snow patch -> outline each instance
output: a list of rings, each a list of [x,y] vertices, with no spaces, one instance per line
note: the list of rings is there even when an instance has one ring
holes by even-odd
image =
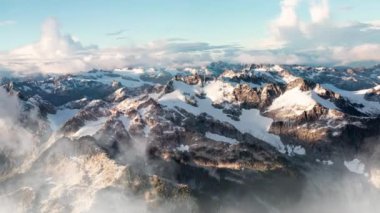
[[[79,138],[85,136],[92,136],[101,129],[107,120],[107,118],[105,117],[101,118],[97,119],[99,120],[93,121],[87,121],[83,127],[79,129],[76,133],[72,135],[72,137],[77,138]]]
[[[119,117],[119,119],[123,124],[126,130],[128,130],[128,129],[130,125],[130,119],[126,116],[123,115]]]
[[[149,126],[147,125],[145,125],[143,130],[144,134],[145,137],[149,137],[150,131],[151,130]]]
[[[196,94],[202,94],[202,89],[199,85],[191,86],[182,82],[174,81],[173,85],[176,90],[161,97],[158,101],[161,105],[165,106],[174,110],[177,110],[179,113],[178,108],[182,109],[197,116],[202,113],[206,113],[219,121],[226,122],[232,125],[236,128],[243,133],[248,133],[259,139],[264,141],[277,148],[280,152],[285,153],[285,147],[282,143],[279,136],[269,133],[268,130],[273,120],[269,118],[265,117],[261,115],[259,110],[255,109],[251,109],[249,110],[243,109],[240,117],[240,121],[236,121],[227,116],[221,109],[214,108],[212,105],[213,102],[206,92],[206,99],[200,99],[196,97],[198,107],[191,105],[186,102],[185,94],[194,96]]]
[[[232,144],[237,144],[238,142],[237,140],[223,136],[218,134],[214,134],[209,132],[206,132],[205,137],[206,137],[213,140],[227,143]]]
[[[316,162],[320,163],[324,165],[331,166],[335,163],[334,162],[330,160],[324,160],[316,159]]]
[[[324,84],[323,87],[324,87],[336,93],[337,93],[346,98],[351,102],[356,104],[363,105],[363,107],[362,108],[358,107],[356,108],[360,111],[364,113],[371,114],[380,114],[380,104],[379,102],[371,101],[366,100],[365,97],[366,94],[372,91],[372,89],[380,89],[380,85],[373,88],[356,91],[348,91],[341,89],[338,88],[333,85],[329,84]]]
[[[221,103],[225,101],[229,102],[232,98],[232,96],[228,97],[228,94],[232,94],[234,89],[234,88],[231,84],[223,82],[219,80],[217,81],[208,82],[205,86],[204,85],[203,91],[206,95],[209,98],[215,103]]]
[[[290,117],[296,115],[300,115],[306,111],[312,110],[315,105],[319,104],[324,107],[330,109],[337,109],[334,103],[331,102],[322,98],[318,94],[318,89],[314,89],[313,91],[301,91],[299,87],[297,87],[287,91],[282,95],[273,101],[272,105],[268,109],[268,111],[278,111],[284,115],[284,117]]]
[[[145,84],[153,84],[150,82],[141,81],[140,76],[143,72],[142,71],[141,73],[139,69],[135,69],[131,70],[116,70],[112,72],[106,71],[98,71],[85,73],[81,75],[74,77],[80,80],[84,80],[82,79],[88,80],[100,82],[100,83],[108,85],[112,85],[117,82],[121,83],[124,87],[133,88],[141,87]]]
[[[177,151],[184,152],[189,152],[190,147],[187,145],[185,145],[181,144],[180,146],[176,148]]]
[[[328,100],[321,98],[318,94],[317,88],[316,90],[315,88],[313,92],[312,90],[312,98],[321,105],[329,109],[333,109],[337,110],[338,109],[334,103]]]
[[[286,145],[286,151],[289,157],[290,155],[291,157],[297,155],[306,155],[306,151],[302,146]]]
[[[268,108],[268,111],[275,111],[273,110],[286,111],[287,113],[293,113],[291,114],[299,115],[303,113],[304,111],[308,111],[312,109],[316,105],[316,101],[313,99],[310,91],[304,92],[302,91],[298,88],[294,88],[292,89],[287,91],[282,95],[273,101],[272,105]],[[291,116],[290,114],[288,115]]]
[[[76,115],[79,111],[78,109],[62,109],[56,111],[56,114],[48,114],[47,117],[49,122],[50,122],[52,130],[56,131],[57,130],[63,126],[66,122]]]
[[[359,159],[355,159],[351,161],[344,161],[344,164],[349,171],[353,173],[359,174],[366,175],[365,172],[365,164],[363,164]]]

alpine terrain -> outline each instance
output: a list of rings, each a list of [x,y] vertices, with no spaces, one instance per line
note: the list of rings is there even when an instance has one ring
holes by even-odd
[[[111,70],[95,70],[73,74],[6,75],[1,79],[0,102],[0,127],[5,130],[0,139],[0,212],[71,212],[75,213],[84,212],[206,212],[312,213],[323,212],[378,212],[380,195],[380,66],[365,68],[256,64],[231,64],[217,61],[205,67],[169,68],[151,68],[133,67]]]

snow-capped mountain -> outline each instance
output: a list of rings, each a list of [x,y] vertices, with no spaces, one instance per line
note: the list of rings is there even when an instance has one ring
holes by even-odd
[[[348,198],[333,190],[342,186],[333,181],[315,180],[315,174],[326,176],[328,180],[350,177],[350,181],[356,180],[363,190],[377,198],[380,192],[380,162],[378,145],[380,141],[380,67],[365,68],[321,67],[311,67],[296,65],[236,65],[219,62],[212,64],[206,68],[164,69],[127,68],[108,71],[95,70],[78,74],[30,77],[9,77],[2,80],[4,106],[16,106],[14,115],[8,119],[2,119],[0,125],[6,127],[10,135],[1,140],[16,141],[11,145],[0,146],[0,204],[4,204],[3,211],[14,209],[21,212],[104,212],[112,210],[118,212],[150,212],[253,212],[303,212],[303,194],[328,194],[345,197],[340,200],[342,207],[354,210],[352,206],[344,206]],[[379,205],[369,199],[367,205]],[[9,110],[0,110],[0,114],[6,115]],[[15,133],[21,137],[14,138]]]

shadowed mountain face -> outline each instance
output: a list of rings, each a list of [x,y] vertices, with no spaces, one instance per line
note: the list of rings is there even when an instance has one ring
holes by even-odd
[[[379,159],[380,127],[380,67],[365,69],[267,65],[235,65],[215,62],[207,68],[189,68],[181,70],[159,69],[127,69],[111,71],[93,71],[75,75],[15,77],[2,80],[0,119],[0,129],[3,135],[0,141],[0,212],[142,212],[285,212],[378,212],[380,208],[377,201],[380,197],[380,163]]]

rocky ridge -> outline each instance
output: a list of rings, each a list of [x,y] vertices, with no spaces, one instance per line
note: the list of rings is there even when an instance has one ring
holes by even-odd
[[[365,167],[357,176],[368,180],[368,184],[376,188],[380,178],[376,154],[378,138],[380,134],[380,103],[376,98],[379,83],[377,67],[362,70],[356,69],[329,68],[269,65],[229,66],[220,63],[211,65],[208,74],[202,71],[191,73],[184,70],[143,70],[129,69],[110,71],[92,71],[88,73],[32,79],[5,79],[3,86],[8,92],[18,96],[24,108],[24,112],[37,111],[38,119],[26,117],[23,121],[25,128],[38,130],[38,141],[32,159],[27,155],[16,163],[4,163],[2,167],[2,195],[19,202],[15,197],[22,196],[23,211],[60,212],[85,212],[98,207],[97,201],[105,194],[117,192],[142,202],[137,208],[177,212],[206,212],[219,211],[209,206],[218,206],[221,210],[233,196],[244,198],[254,191],[257,199],[249,201],[263,212],[270,212],[265,202],[280,209],[289,203],[296,202],[302,194],[302,185],[306,183],[305,171],[324,169],[352,173],[347,163],[357,158]],[[88,194],[89,199],[83,201],[87,205],[78,205],[76,196],[83,193]],[[37,184],[38,174],[51,178],[52,182]],[[58,174],[74,174],[70,187],[65,182],[70,178]],[[73,190],[79,186],[92,187],[91,191]],[[13,157],[5,154],[1,162],[11,162]],[[40,197],[41,190],[53,196]],[[69,205],[63,202],[69,196]],[[25,166],[25,161],[29,161],[30,167]],[[286,197],[280,203],[278,197]],[[32,121],[39,125],[29,125]],[[373,76],[369,82],[367,76]]]

